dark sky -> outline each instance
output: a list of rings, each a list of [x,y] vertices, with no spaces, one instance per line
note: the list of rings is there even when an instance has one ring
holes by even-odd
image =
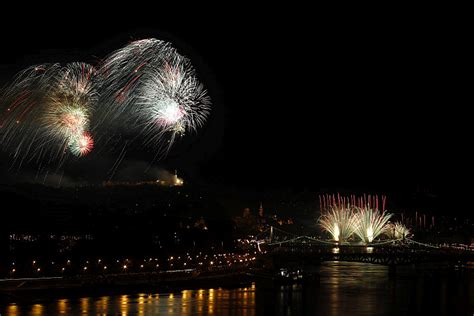
[[[442,17],[425,14],[412,16],[334,11],[329,12],[313,11],[308,8],[281,8],[275,11],[231,8],[203,14],[197,10],[184,15],[176,9],[144,16],[147,7],[120,13],[83,12],[45,16],[43,11],[23,16],[22,21],[28,21],[30,27],[20,28],[8,20],[1,20],[2,44],[2,81],[6,80],[17,71],[33,62],[52,61],[84,61],[95,62],[132,39],[152,36],[171,41],[185,55],[190,56],[213,100],[213,111],[207,126],[196,136],[179,145],[161,164],[167,168],[179,168],[196,182],[256,187],[283,186],[319,188],[334,187],[353,189],[392,189],[424,187],[434,190],[454,191],[461,186],[457,180],[470,170],[467,153],[471,144],[466,103],[460,100],[463,59],[464,41],[458,29]],[[150,153],[135,153],[130,161],[152,159]]]

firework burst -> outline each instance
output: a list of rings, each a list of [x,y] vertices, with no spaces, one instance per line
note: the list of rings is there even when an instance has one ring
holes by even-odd
[[[177,135],[181,135],[188,131],[194,131],[204,124],[210,108],[210,100],[204,88],[197,79],[193,68],[189,60],[181,55],[168,43],[155,39],[146,39],[133,42],[121,49],[114,52],[105,60],[100,69],[103,77],[103,88],[101,94],[101,104],[103,104],[99,121],[110,120],[115,120],[136,131],[136,134],[142,136],[144,144],[160,149],[164,143],[169,148]]]
[[[356,219],[355,222],[355,228],[354,232],[362,241],[366,243],[370,243],[374,240],[385,231],[387,223],[392,215],[388,213],[380,211],[376,209],[372,209],[368,207],[361,208],[357,207],[355,214]]]
[[[204,87],[198,80],[194,69],[189,60],[180,54],[167,42],[155,39],[146,39],[133,42],[109,55],[99,66],[97,72],[93,66],[83,63],[71,63],[64,66],[57,64],[48,64],[33,66],[19,73],[11,84],[4,89],[0,95],[0,144],[4,150],[10,153],[20,168],[24,160],[28,161],[35,160],[40,164],[61,166],[69,156],[85,157],[95,147],[122,148],[118,161],[113,167],[114,171],[123,159],[129,145],[139,138],[144,144],[155,149],[156,157],[168,150],[177,137],[189,132],[194,132],[203,125],[210,111],[210,100]]]
[[[84,133],[78,136],[71,138],[70,142],[69,143],[69,149],[71,153],[79,157],[84,156],[91,152],[94,146],[94,142],[92,138],[89,133],[85,132]]]
[[[388,224],[385,233],[390,239],[404,239],[408,237],[411,233],[410,229],[408,228],[403,224],[399,222],[395,222],[397,223],[392,223]]]
[[[71,63],[63,67],[57,64],[38,65],[27,69],[19,74],[11,85],[6,88],[1,98],[3,110],[1,120],[0,142],[5,150],[10,151],[15,159],[20,159],[20,165],[23,160],[36,158],[41,162],[45,157],[47,161],[64,161],[68,148],[72,150],[76,144],[82,143],[85,135],[91,139],[88,129],[91,112],[95,106],[98,97],[93,79],[95,71],[92,66],[82,63]],[[89,151],[82,151],[83,155]]]
[[[58,75],[55,86],[47,95],[45,107],[45,112],[42,119],[44,124],[54,137],[65,138],[75,137],[83,134],[89,127],[91,111],[95,106],[99,97],[91,79],[95,74],[95,70],[92,66],[80,63],[72,63],[63,68]]]
[[[337,242],[344,242],[348,240],[354,232],[356,228],[357,219],[356,215],[353,210],[350,206],[346,207],[342,207],[332,206],[329,211],[324,212],[319,219],[319,223],[322,229],[327,232],[331,235],[333,240]]]
[[[91,113],[94,109],[98,100],[98,94],[93,79],[96,73],[94,67],[81,63],[72,63],[63,68],[58,75],[55,88],[47,95],[44,114],[42,117],[42,122],[48,136],[67,146],[74,155],[79,156],[84,156],[92,150],[93,146],[93,141],[89,131]]]

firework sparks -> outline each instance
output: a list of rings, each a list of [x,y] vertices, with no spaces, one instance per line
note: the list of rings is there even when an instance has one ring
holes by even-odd
[[[348,240],[354,232],[356,228],[355,224],[357,219],[351,207],[343,207],[339,208],[334,206],[328,211],[322,214],[319,220],[319,223],[323,230],[331,234],[333,240],[339,242],[344,242]]]
[[[47,128],[48,135],[62,143],[67,144],[71,153],[80,157],[89,153],[93,147],[93,141],[92,137],[88,131],[90,123],[90,116],[98,100],[98,96],[96,88],[92,79],[95,75],[95,70],[92,66],[80,63],[72,63],[63,68],[61,72],[58,76],[57,85],[47,96],[45,112],[43,118],[43,123]]]
[[[346,196],[331,194],[319,195],[319,202],[322,215],[318,221],[324,231],[329,232],[335,241],[347,241],[354,234],[360,238],[365,243],[370,243],[383,233],[387,231],[388,221],[392,215],[378,210],[379,205],[385,208],[387,198],[383,195],[380,201],[378,195],[365,194],[359,197],[354,195]],[[408,233],[399,225],[397,234],[399,235]]]
[[[385,231],[387,223],[392,215],[385,212],[382,212],[376,209],[372,209],[368,207],[362,208],[357,208],[356,213],[355,227],[354,232],[362,241],[366,243],[370,243]]]
[[[91,66],[83,63],[71,63],[63,67],[58,64],[42,65],[31,67],[20,73],[11,85],[7,87],[2,97],[2,106],[7,108],[2,113],[2,128],[0,136],[0,142],[3,148],[12,152],[15,159],[36,158],[40,161],[44,156],[50,161],[65,159],[65,149],[69,148],[74,155],[82,156],[92,149],[92,146],[86,146],[90,150],[83,150],[81,155],[72,150],[87,137],[92,145],[92,138],[88,132],[91,112],[97,103],[98,95],[93,79],[96,70]]]
[[[403,224],[399,222],[395,222],[397,223],[392,223],[388,224],[385,233],[390,239],[404,239],[408,237],[411,233],[410,229],[408,228]]]
[[[52,136],[63,138],[77,137],[85,132],[89,127],[91,112],[98,100],[98,95],[91,78],[95,74],[95,70],[92,66],[79,63],[72,63],[63,68],[58,75],[56,86],[47,96],[43,121],[48,128]]]
[[[83,134],[73,138],[71,138],[69,145],[70,152],[77,156],[81,157],[86,155],[91,152],[94,146],[94,143],[92,138],[87,132],[83,133]]]
[[[370,207],[377,209],[386,210],[386,196],[382,195],[380,199],[378,195],[368,194],[364,194],[360,196],[356,196],[355,194],[347,195],[345,196],[338,193],[336,194],[325,194],[319,195],[319,204],[320,210],[324,210],[334,206],[340,207],[348,204],[352,206],[362,208],[368,205],[370,209]]]
[[[172,145],[176,136],[188,131],[195,131],[199,127],[203,125],[209,112],[210,100],[205,90],[196,77],[195,72],[189,60],[181,55],[168,43],[155,39],[145,39],[133,42],[121,49],[114,52],[106,59],[101,67],[101,72],[104,78],[102,93],[102,108],[100,121],[112,118],[136,130],[137,134],[141,135],[145,144],[158,148],[166,143],[168,147]]]
[[[125,140],[125,146],[140,138],[144,144],[156,149],[155,157],[169,149],[176,137],[188,132],[194,132],[204,124],[209,113],[211,103],[206,91],[198,79],[189,59],[181,55],[169,43],[155,39],[146,39],[133,42],[109,55],[100,65],[97,72],[93,66],[83,63],[71,63],[64,66],[57,64],[35,65],[18,74],[12,84],[5,88],[0,97],[0,143],[3,150],[10,152],[19,168],[24,160],[30,161],[34,159],[41,165],[43,161],[62,165],[69,154],[79,157],[86,156],[95,146],[114,148],[113,139]],[[102,135],[95,140],[96,135]]]

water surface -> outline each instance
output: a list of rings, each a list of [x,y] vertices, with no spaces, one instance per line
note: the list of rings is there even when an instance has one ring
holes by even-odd
[[[29,303],[13,302],[3,304],[0,308],[0,315],[163,315],[351,315],[411,315],[415,314],[438,315],[474,315],[474,280],[472,271],[465,271],[404,268],[399,269],[395,276],[389,274],[387,267],[369,264],[333,262],[323,264],[320,268],[320,279],[309,283],[282,286],[264,282],[257,282],[247,287],[229,289],[225,288],[190,289],[177,291],[173,293],[158,292],[89,297],[60,297],[52,299],[33,299]]]

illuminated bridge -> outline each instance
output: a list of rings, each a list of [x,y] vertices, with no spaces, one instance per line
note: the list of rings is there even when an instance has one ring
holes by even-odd
[[[296,264],[319,264],[324,261],[337,261],[360,262],[393,266],[420,263],[438,263],[463,264],[474,260],[474,251],[466,248],[442,247],[435,245],[421,243],[409,238],[376,242],[367,245],[359,242],[340,243],[318,239],[310,236],[299,236],[286,232],[275,227],[271,227],[257,236],[255,240],[258,248],[267,260],[271,260],[271,264],[275,266]]]

